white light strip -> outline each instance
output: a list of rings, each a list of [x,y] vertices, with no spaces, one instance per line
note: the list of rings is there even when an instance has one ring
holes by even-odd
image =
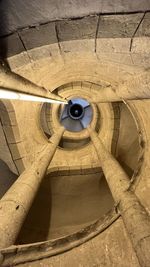
[[[22,93],[20,93],[12,91],[0,89],[0,99],[12,99],[17,100],[30,101],[39,102],[56,103],[60,103],[67,104],[67,100],[66,102],[62,100],[63,101],[59,100],[61,101],[58,100],[46,98],[38,96],[30,95]]]

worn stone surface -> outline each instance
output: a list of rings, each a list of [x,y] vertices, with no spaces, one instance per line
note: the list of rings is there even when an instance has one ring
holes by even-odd
[[[77,0],[73,0],[69,2],[65,0],[50,1],[46,0],[42,4],[40,0],[36,1],[31,0],[26,6],[26,2],[22,0],[20,1],[14,1],[6,0],[1,2],[0,9],[1,16],[0,23],[2,26],[0,31],[0,35],[7,34],[11,32],[16,30],[16,29],[38,24],[53,20],[72,17],[73,18],[90,15],[94,13],[111,13],[122,12],[141,11],[145,11],[150,9],[150,0],[144,0],[141,2],[140,0],[136,1],[129,2],[129,1],[116,0],[112,2],[110,0],[104,1],[95,0],[91,2],[90,0],[82,1],[78,2]]]
[[[1,172],[0,187],[0,199],[4,194],[15,181],[17,179],[17,175],[16,175],[10,171],[10,168],[8,168],[7,164],[5,164],[1,159],[0,162],[0,168]],[[5,151],[6,151],[6,149],[2,149]]]
[[[18,265],[24,267],[36,267],[39,263],[41,267],[50,266],[67,266],[65,267],[73,266],[77,267],[81,266],[86,267],[96,266],[98,267],[102,266],[125,267],[138,267],[140,266],[127,235],[121,219],[120,219],[110,227],[108,229],[92,240],[74,249],[60,255],[42,260]],[[126,257],[128,257],[128,262],[126,261]]]
[[[27,4],[23,1],[16,2],[7,0],[0,3],[1,14],[0,21],[0,36],[18,29],[18,32],[0,40],[4,57],[14,55],[8,58],[9,66],[17,73],[39,85],[59,93],[59,87],[70,82],[69,96],[75,94],[86,97],[91,101],[93,97],[102,96],[102,89],[106,89],[107,101],[110,101],[111,92],[108,90],[110,85],[116,89],[120,83],[120,92],[131,94],[131,87],[135,94],[144,90],[147,80],[143,78],[135,82],[137,75],[150,67],[149,52],[149,12],[143,13],[149,8],[150,2],[146,1],[86,1],[82,2],[54,1],[35,2],[31,1]],[[124,161],[123,167],[129,171],[131,166],[133,176],[131,180],[131,185],[136,191],[137,196],[148,212],[150,205],[149,192],[150,188],[149,177],[150,155],[149,146],[149,100],[129,101],[131,108],[129,117],[126,112],[120,114],[120,125],[116,122],[119,118],[117,113],[113,114],[112,104],[98,103],[94,110],[97,130],[105,145],[110,151],[112,143],[118,147],[119,155]],[[76,266],[139,267],[138,261],[131,245],[129,237],[126,232],[121,219],[119,220],[94,239],[66,253],[40,261],[30,262],[19,266]],[[14,124],[14,112],[16,115],[16,122],[25,151],[28,168],[36,159],[38,153],[47,142],[47,138],[44,134],[41,127],[40,118],[41,104],[33,103],[12,101],[12,108],[8,107],[13,113],[10,123]],[[93,169],[100,169],[100,163],[92,145],[89,141],[85,146],[76,149],[62,147],[58,149],[52,162],[48,169],[48,174],[52,176],[55,171],[56,179],[52,178],[55,186],[57,181],[61,181],[62,175],[67,179],[72,181],[73,174],[79,175],[78,179],[81,183],[80,176],[90,179]],[[83,202],[84,211],[78,219],[81,224],[76,223],[68,228],[62,227],[59,223],[59,215],[65,220],[63,202],[59,193],[69,191],[73,195],[82,189],[73,187],[65,180],[63,186],[58,182],[58,191],[56,190],[58,202],[57,211],[53,209],[55,215],[53,219],[54,225],[58,227],[54,233],[54,237],[80,228],[84,220],[79,220],[89,213],[85,206],[87,202],[96,203],[94,211],[99,214],[104,205],[97,211],[98,203],[104,194],[90,196],[87,201],[78,199],[79,207]],[[50,114],[49,122],[53,131],[57,132],[59,123],[56,114],[57,108],[53,108],[53,113]],[[20,155],[23,150],[19,144],[16,148],[13,144],[12,151],[20,173],[22,170],[23,158],[18,158],[17,152],[20,146]],[[3,122],[9,135],[12,133],[13,127],[10,129],[7,116],[3,115]],[[3,150],[1,157],[10,163],[6,146],[2,146]],[[49,197],[43,193],[43,197],[38,199],[40,208],[43,200]],[[89,190],[95,189],[98,194],[98,190],[95,183]],[[33,233],[30,237],[31,242],[37,238]],[[71,207],[71,201],[65,196],[68,200],[66,207]],[[78,139],[67,133],[65,137],[70,138]],[[94,14],[98,15],[81,18],[81,16]],[[36,227],[36,216],[31,220]],[[126,14],[133,11],[142,11],[134,14]],[[141,248],[145,247],[145,240],[142,241]],[[86,190],[83,189],[82,195],[86,196]],[[50,21],[60,19],[56,24]],[[36,234],[42,234],[34,227]],[[64,85],[62,92],[67,95]],[[60,215],[59,205],[63,208]],[[78,88],[71,83],[75,81]],[[89,85],[82,86],[85,81]],[[136,120],[131,119],[133,113]],[[82,140],[82,134],[77,137]],[[98,202],[93,202],[96,197]],[[124,14],[116,14],[121,11]],[[55,217],[58,224],[55,225]],[[31,232],[28,227],[27,233]],[[9,136],[11,142],[13,137]],[[91,208],[93,204],[88,204]],[[75,216],[70,218],[74,220]],[[26,237],[23,234],[22,239]]]
[[[62,20],[54,22],[50,22],[33,27],[24,29],[7,37],[1,38],[0,56],[5,58],[21,52],[45,45],[51,45],[50,49],[47,47],[43,51],[37,52],[37,58],[45,57],[47,52],[47,56],[53,54],[55,50],[58,54],[57,48],[60,49],[60,52],[64,51],[64,53],[75,52],[82,50],[84,52],[90,50],[99,54],[104,58],[110,58],[108,54],[112,53],[112,59],[127,64],[133,64],[130,52],[132,52],[135,59],[140,57],[139,53],[148,53],[149,33],[149,13],[145,13],[141,12],[136,14],[108,15],[107,16],[103,15],[78,18],[74,20]],[[36,50],[28,52],[29,60],[32,60],[32,53],[35,59]],[[142,39],[142,46],[138,45],[141,41]],[[146,59],[143,54],[140,56]]]
[[[108,152],[103,143],[96,133],[89,127],[88,130],[95,148],[98,156],[101,162],[102,168],[106,179],[112,194],[117,206],[117,208],[120,212],[128,234],[130,238],[139,261],[142,266],[148,267],[150,262],[149,253],[150,242],[149,238],[150,234],[150,219],[148,214],[145,209],[140,202],[135,193],[129,190],[129,179],[127,175],[121,167],[117,160]],[[142,242],[144,238],[145,242]]]
[[[84,39],[94,39],[95,37],[97,24],[98,20],[98,16],[94,16],[92,17],[88,17],[75,20],[67,21],[62,21],[56,22],[58,32],[59,42],[62,42],[71,40]]]
[[[39,154],[36,160],[29,169],[24,172],[20,176],[12,186],[5,194],[0,201],[0,228],[1,236],[0,247],[3,248],[13,245],[16,239],[20,229],[31,206],[39,187],[42,180],[45,174],[47,167],[52,159],[55,152],[58,144],[64,131],[62,126],[57,133],[58,134],[53,135],[47,145],[43,147],[42,151]]]
[[[106,213],[111,210],[113,204],[113,200],[110,192],[104,177],[102,179],[102,174],[98,172],[95,174],[93,169],[93,174],[80,174],[65,176],[47,176],[43,182],[32,207],[28,215],[24,225],[16,243],[16,244],[38,242],[42,241],[61,237],[67,235],[71,234],[76,231],[81,229],[102,217]],[[41,211],[41,216],[39,219],[39,208]]]
[[[37,47],[54,43],[57,43],[57,40],[55,28],[55,23],[53,22],[46,24],[38,27],[38,26],[34,28],[29,29],[25,29],[19,33],[22,40],[27,50]]]
[[[6,37],[5,37],[0,40],[0,57],[1,59],[12,56],[16,54],[18,54],[24,51],[24,47],[18,35],[18,33],[15,33],[10,35]]]

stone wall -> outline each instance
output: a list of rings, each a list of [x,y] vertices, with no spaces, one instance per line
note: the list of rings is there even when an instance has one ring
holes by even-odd
[[[120,5],[118,5],[119,11],[139,11],[132,14],[98,14],[84,18],[73,20],[52,21],[43,19],[48,23],[21,30],[21,29],[4,39],[8,45],[8,62],[11,69],[34,82],[47,88],[52,91],[65,84],[73,81],[90,82],[99,85],[103,81],[115,86],[131,78],[145,69],[150,67],[149,54],[150,56],[149,43],[149,12],[144,13],[149,6],[149,1],[140,1],[128,3],[128,9],[125,9],[125,1],[119,1]],[[53,250],[53,257],[30,263],[28,261],[39,258],[39,250],[42,254],[41,258],[50,256],[50,249],[45,250],[46,244],[39,245],[38,250],[34,246],[24,247],[14,247],[4,251],[6,258],[6,263],[10,261],[10,266],[17,263],[22,260],[21,266],[37,266],[37,263],[44,266],[89,266],[140,267],[128,237],[121,218],[119,219],[100,233],[96,237],[81,245],[71,238],[71,241],[76,248],[65,253],[55,256],[61,250]],[[137,160],[141,163],[141,168],[137,170],[136,179],[131,179],[131,185],[148,212],[150,207],[149,194],[150,187],[149,180],[149,157],[150,153],[149,148],[149,133],[150,129],[149,124],[149,100],[144,100],[140,101],[128,101],[128,103],[134,111],[140,127],[138,134],[140,136],[141,148],[145,153]],[[47,141],[42,131],[39,118],[41,106],[37,103],[21,103],[13,101],[13,105],[15,112],[21,138],[23,141],[29,166],[36,157],[37,153]],[[84,174],[93,168],[101,166],[93,147],[90,143],[89,146],[75,151],[65,151],[62,149],[58,149],[53,160],[48,172],[56,171],[56,177],[61,170],[66,175],[72,175],[74,170],[80,171]],[[103,141],[110,150],[114,127],[114,118],[108,104],[106,111],[105,123],[103,135]],[[108,10],[103,8],[103,12],[114,12],[114,6],[109,3]],[[15,30],[18,26],[12,24]],[[91,90],[91,96],[95,92]],[[125,125],[129,127],[127,120]],[[123,138],[123,131],[122,135],[119,139]],[[70,249],[69,245],[66,250]],[[81,7],[81,15],[83,11]],[[28,25],[23,24],[23,27]]]

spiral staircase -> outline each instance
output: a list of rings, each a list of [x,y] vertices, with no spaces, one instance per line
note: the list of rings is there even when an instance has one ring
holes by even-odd
[[[74,4],[72,0],[70,5],[65,1],[54,8],[55,4],[50,1],[41,6],[40,1],[34,5],[33,0],[28,6],[23,0],[17,5],[8,1],[9,5],[2,3],[0,9],[2,13],[0,21],[4,25],[0,31],[0,57],[10,70],[39,86],[46,88],[54,95],[68,100],[68,104],[46,103],[0,99],[0,128],[1,142],[0,153],[1,157],[0,164],[1,173],[0,184],[0,198],[4,195],[25,170],[29,170],[45,147],[62,126],[66,129],[61,137],[55,153],[50,163],[14,244],[3,249],[4,260],[2,266],[18,266],[22,267],[47,266],[72,266],[140,267],[139,262],[128,235],[105,177],[102,166],[90,137],[88,127],[101,139],[106,148],[117,160],[129,178],[131,188],[136,194],[148,213],[150,205],[149,192],[149,156],[150,152],[149,143],[149,99],[125,99],[126,92],[131,93],[135,79],[145,71],[149,71],[150,63],[149,57],[150,53],[149,45],[150,39],[150,1],[137,1],[133,3],[119,1],[118,5],[111,3],[99,3],[95,0],[91,8],[91,2]],[[120,85],[122,94],[117,101],[109,92],[112,88],[114,93]],[[137,86],[134,91],[136,96],[142,85],[139,78]],[[26,20],[22,18],[22,7]],[[100,100],[104,93],[106,99]],[[49,14],[49,9],[54,11]],[[129,87],[124,87],[127,82]]]

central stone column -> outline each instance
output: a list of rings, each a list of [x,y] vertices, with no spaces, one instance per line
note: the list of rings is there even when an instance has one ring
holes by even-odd
[[[60,127],[57,132],[50,138],[48,144],[44,145],[43,149],[39,153],[35,161],[28,170],[25,170],[11,187],[6,193],[0,201],[0,249],[5,248],[9,246],[14,244],[15,241],[28,212],[32,204],[47,169],[53,157],[57,147],[64,132],[64,127]]]
[[[120,212],[125,226],[130,238],[139,261],[142,267],[150,267],[150,218],[145,209],[142,205],[137,197],[134,192],[129,189],[129,179],[127,175],[118,162],[105,147],[102,142],[98,136],[98,134],[89,127],[88,130],[98,156],[100,160],[103,171],[109,187],[116,203],[116,205]]]

